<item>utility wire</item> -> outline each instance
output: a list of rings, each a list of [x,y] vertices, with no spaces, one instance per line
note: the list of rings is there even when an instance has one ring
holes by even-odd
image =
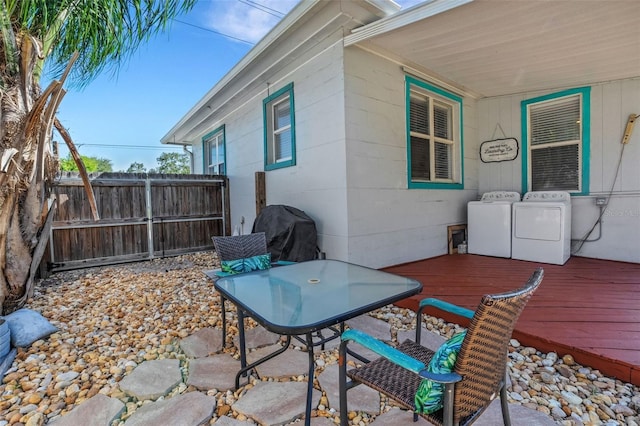
[[[99,144],[85,143],[77,144],[77,147],[102,147],[107,148],[130,149],[141,149],[154,150],[177,149],[182,149],[182,147],[166,145],[154,147],[155,146],[137,145],[130,145],[108,144]]]
[[[269,14],[276,17],[281,18],[284,16],[284,13],[269,7],[251,0],[238,0],[239,2]]]
[[[199,29],[205,31],[209,32],[244,43],[248,44],[253,46],[256,43],[246,40],[218,31],[187,22],[183,21],[179,19],[173,18],[174,21],[179,23]],[[251,0],[238,0],[239,2],[273,16],[278,18],[282,18],[286,14],[277,10],[262,4],[256,2]]]
[[[255,43],[227,34],[214,30],[190,23],[174,18],[173,20],[176,22],[189,26],[194,27],[198,29],[216,34],[228,38],[248,44],[253,46]]]

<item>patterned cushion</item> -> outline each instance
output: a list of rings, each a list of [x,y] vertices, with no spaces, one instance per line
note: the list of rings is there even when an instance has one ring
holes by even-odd
[[[440,346],[427,366],[427,371],[439,374],[451,373],[453,371],[459,350],[466,335],[466,331],[455,335]],[[423,379],[415,395],[415,402],[416,412],[420,413],[429,414],[435,412],[443,407],[443,401],[444,385],[427,379]]]
[[[269,252],[265,254],[246,258],[227,261],[221,261],[221,272],[224,274],[229,275],[267,269],[271,267],[271,256]]]

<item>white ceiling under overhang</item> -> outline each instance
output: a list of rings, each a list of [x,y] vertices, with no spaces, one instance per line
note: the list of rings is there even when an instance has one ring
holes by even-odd
[[[416,17],[420,7],[401,12],[405,21],[410,23],[394,28],[393,21],[399,16],[392,16],[358,29],[345,40],[346,45],[357,45],[386,56],[448,82],[479,97],[487,97],[576,86],[640,76],[640,0],[563,0],[559,1],[477,0],[411,23],[412,12]],[[426,7],[445,2],[436,0]]]

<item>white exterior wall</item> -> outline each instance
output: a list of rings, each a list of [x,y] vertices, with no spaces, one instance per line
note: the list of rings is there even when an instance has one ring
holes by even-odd
[[[613,193],[603,215],[601,236],[598,241],[586,242],[580,251],[572,254],[581,256],[640,263],[640,166],[640,130],[637,125],[630,143],[625,147],[618,177],[614,185],[613,181],[622,146],[620,144],[629,114],[640,114],[640,79],[630,79],[591,86],[591,95],[590,192],[589,196],[572,196],[572,239],[581,239],[593,226],[601,211],[595,204],[595,197],[608,197],[613,184]],[[563,90],[559,89],[545,92],[528,93],[511,96],[485,99],[478,102],[478,129],[480,141],[503,137],[499,134],[493,135],[498,122],[508,137],[515,137],[521,145],[521,116],[520,101]],[[522,171],[520,153],[515,161],[500,163],[479,163],[479,193],[495,190],[507,190],[522,191],[521,183]],[[597,225],[589,239],[596,239],[600,233]]]
[[[208,124],[208,130],[193,141],[195,173],[203,173],[203,158],[202,135],[225,124],[226,166],[230,189],[231,229],[241,226],[242,233],[250,233],[255,217],[255,172],[264,170],[264,134],[263,99],[290,83],[294,85],[293,91],[295,114],[296,166],[266,171],[266,187],[267,205],[283,204],[292,206],[304,211],[315,220],[318,232],[318,245],[330,258],[345,259],[347,251],[345,151],[344,144],[344,99],[342,31],[338,30],[305,52],[303,56],[269,78],[269,87],[255,94],[241,105],[234,105],[232,113]]]
[[[267,204],[285,204],[301,209],[315,220],[318,233],[318,245],[328,258],[345,259],[347,251],[346,194],[344,108],[343,54],[341,34],[335,34],[330,48],[297,68],[281,77],[282,85],[294,82],[296,149],[296,166],[266,172]],[[260,155],[262,161],[262,135]],[[260,120],[260,132],[262,132],[262,120]],[[257,170],[264,167],[262,162]]]
[[[466,203],[477,196],[477,152],[474,100],[465,99],[463,107],[464,125],[464,190],[408,189],[406,136],[405,75],[398,64],[354,47],[345,50],[345,84],[348,95],[346,100],[347,150],[346,156],[348,187],[348,261],[377,268],[445,254],[448,250],[447,225],[466,223]]]

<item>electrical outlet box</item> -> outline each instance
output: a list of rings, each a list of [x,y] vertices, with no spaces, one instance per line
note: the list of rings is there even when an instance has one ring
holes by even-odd
[[[602,197],[598,197],[594,200],[596,200],[596,205],[598,206],[602,206],[606,204],[606,198]]]

